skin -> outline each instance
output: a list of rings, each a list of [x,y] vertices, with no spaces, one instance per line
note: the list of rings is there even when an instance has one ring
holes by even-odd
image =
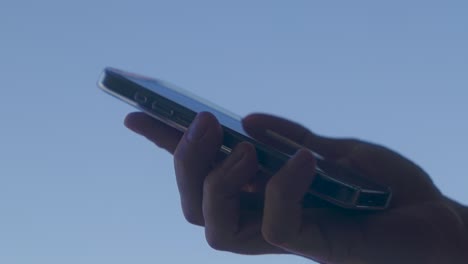
[[[190,127],[184,134],[142,113],[132,113],[127,116],[125,122],[126,126],[174,155],[174,167],[184,215],[188,222],[204,227],[207,242],[213,249],[243,254],[295,254],[323,263],[468,263],[468,213],[465,207],[447,198],[436,188],[427,174],[413,162],[384,147],[354,139],[336,139],[319,136],[296,123],[274,116],[263,114],[252,114],[243,119],[244,128],[252,137],[285,151],[286,147],[266,134],[267,130],[273,131],[313,150],[329,160],[351,168],[373,181],[390,187],[393,192],[393,199],[389,209],[377,212],[367,212],[346,210],[331,206],[317,205],[304,208],[302,201],[308,187],[314,179],[315,157],[306,149],[298,150],[279,172],[262,182],[256,193],[245,192],[246,187],[255,185],[258,165],[254,146],[246,142],[238,144],[231,155],[220,161],[217,155],[222,141],[222,130],[216,118],[209,113],[200,113]],[[249,200],[259,199],[263,206],[254,210],[244,204]]]

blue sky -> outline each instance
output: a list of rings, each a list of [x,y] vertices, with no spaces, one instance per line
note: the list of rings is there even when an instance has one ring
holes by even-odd
[[[422,166],[446,195],[468,204],[466,165],[468,93],[468,1],[458,1],[213,1],[5,1],[0,3],[0,75],[2,82],[0,103],[0,263],[185,263],[189,262],[220,263],[310,263],[304,258],[283,256],[242,256],[212,251],[204,240],[203,230],[186,223],[181,214],[170,156],[124,128],[122,123],[124,115],[133,109],[98,90],[96,82],[102,67],[111,66],[165,79],[242,115],[256,111],[275,113],[302,123],[316,132],[334,136],[352,136],[383,144],[400,152]]]

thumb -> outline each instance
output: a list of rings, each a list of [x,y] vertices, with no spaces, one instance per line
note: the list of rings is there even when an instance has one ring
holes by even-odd
[[[301,125],[289,120],[266,114],[251,114],[242,120],[244,128],[248,134],[258,140],[274,147],[289,154],[294,150],[293,145],[301,145],[319,154],[327,160],[336,162],[354,170],[367,179],[384,186],[391,187],[393,194],[393,205],[406,204],[437,198],[441,195],[427,174],[423,169],[401,155],[385,147],[354,139],[337,139],[316,135]],[[413,191],[416,185],[419,191]]]
[[[302,125],[286,119],[267,114],[257,113],[246,116],[242,121],[243,127],[248,134],[254,138],[266,144],[274,147],[288,154],[292,154],[296,152],[299,146],[308,148],[325,158],[329,160],[338,160],[347,156],[355,148],[364,142],[354,139],[338,139],[320,136],[310,131]]]

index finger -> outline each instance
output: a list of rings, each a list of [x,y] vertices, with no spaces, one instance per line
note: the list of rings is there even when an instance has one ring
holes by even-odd
[[[142,112],[135,112],[127,115],[124,122],[125,126],[136,133],[141,135],[145,137],[151,141],[159,147],[164,149],[173,154],[183,134],[183,133],[176,129]]]

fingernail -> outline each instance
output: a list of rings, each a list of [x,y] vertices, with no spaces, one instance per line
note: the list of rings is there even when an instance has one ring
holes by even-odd
[[[187,139],[191,141],[197,141],[201,139],[206,132],[208,128],[208,122],[207,118],[203,118],[202,119],[201,114],[198,114],[190,126],[188,130]]]

